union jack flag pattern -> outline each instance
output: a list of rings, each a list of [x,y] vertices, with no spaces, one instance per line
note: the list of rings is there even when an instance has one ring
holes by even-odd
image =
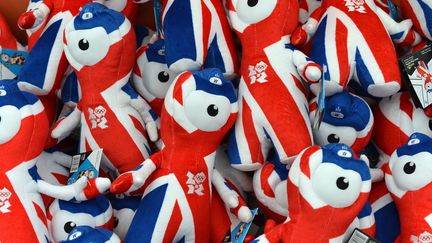
[[[414,133],[409,138],[408,142],[397,149],[390,158],[389,162],[385,166],[385,182],[394,200],[399,213],[401,226],[400,236],[396,242],[412,242],[416,243],[429,242],[432,240],[432,207],[429,202],[431,201],[432,179],[431,175],[432,166],[431,162],[432,154],[431,148],[432,144],[432,139],[426,135],[419,133]]]
[[[392,40],[397,43],[408,45],[417,44],[420,40],[419,35],[411,29],[412,24],[411,20],[405,20],[399,23],[395,22],[389,15],[380,8],[376,6],[373,0],[324,0],[321,6],[312,13],[306,24],[298,28],[293,36],[293,45],[300,45],[313,36],[310,57],[316,62],[322,65],[327,65],[328,69],[324,76],[326,87],[326,96],[342,91],[351,79],[355,81],[369,94],[375,97],[384,97],[394,94],[399,91],[401,82],[396,53]],[[310,89],[317,95],[320,86],[314,83]]]
[[[138,193],[144,189],[143,197],[125,239],[125,242],[188,242],[208,242],[210,238],[209,230],[211,225],[211,186],[224,184],[222,176],[214,168],[216,150],[224,137],[235,121],[238,109],[236,92],[231,82],[224,80],[221,71],[214,69],[206,69],[202,71],[181,73],[170,87],[166,96],[161,116],[161,136],[164,146],[161,150],[153,155],[133,171],[121,175],[112,183],[111,192],[116,194],[125,192],[130,193]],[[237,216],[249,216],[244,218],[250,221],[250,211],[233,191],[229,193],[222,193],[217,189],[222,198],[229,198],[224,200]],[[190,147],[191,142],[194,146]]]
[[[304,149],[294,161],[290,169],[287,184],[289,216],[285,223],[276,226],[272,229],[267,229],[264,235],[257,238],[257,242],[298,242],[299,238],[303,242],[343,242],[346,232],[353,221],[367,205],[367,200],[371,186],[371,178],[367,164],[363,161],[355,158],[353,152],[348,146],[341,144],[330,144],[323,147],[315,146]]]
[[[420,33],[422,37],[428,40],[432,40],[432,1],[428,0],[402,0],[400,3],[401,12],[404,17],[412,20],[415,30]]]
[[[239,86],[239,116],[229,138],[229,151],[230,161],[235,168],[251,171],[260,168],[264,162],[271,147],[274,146],[281,161],[286,161],[292,159],[304,148],[312,145],[312,136],[308,114],[308,103],[305,90],[300,76],[309,82],[317,82],[321,76],[321,71],[319,66],[312,62],[301,52],[293,48],[290,44],[290,35],[297,25],[299,8],[297,0],[259,1],[244,1],[232,0],[227,2],[229,14],[232,25],[240,39],[244,50],[240,70],[241,78]]]
[[[141,197],[137,196],[128,196],[121,194],[114,195],[110,194],[108,198],[109,199],[113,209],[114,221],[114,227],[113,232],[123,241],[128,231],[136,211],[141,201]]]
[[[81,124],[81,132],[80,151],[83,152],[103,148],[102,168],[107,171],[115,173],[122,173],[130,170],[141,164],[150,154],[146,130],[154,142],[157,138],[157,127],[155,121],[157,117],[147,104],[132,88],[128,81],[135,61],[135,35],[130,23],[125,16],[98,3],[91,3],[84,6],[81,12],[67,26],[65,30],[65,53],[77,76],[81,93],[81,99],[73,111],[66,117],[59,120],[52,130],[51,136],[56,139],[65,137],[79,124]]]
[[[232,35],[221,0],[163,0],[163,7],[162,19],[163,31],[163,36],[165,40],[166,61],[170,69],[179,72],[190,70],[199,70],[204,66],[210,68],[219,68],[225,75],[232,75],[237,73],[238,66],[237,61],[237,56]]]

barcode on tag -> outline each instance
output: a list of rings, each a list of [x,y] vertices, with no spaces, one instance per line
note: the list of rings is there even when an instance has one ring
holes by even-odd
[[[70,173],[73,173],[77,171],[79,167],[81,158],[81,155],[76,155],[72,157],[71,167],[70,169]]]
[[[348,243],[379,243],[379,242],[363,232],[356,228],[352,234],[349,240],[348,239]]]

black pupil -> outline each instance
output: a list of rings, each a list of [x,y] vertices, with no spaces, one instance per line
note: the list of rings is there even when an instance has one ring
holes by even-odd
[[[339,177],[336,182],[336,184],[339,189],[344,190],[348,188],[349,184],[348,180],[344,177]]]
[[[84,51],[88,49],[89,47],[89,42],[85,39],[81,39],[78,44],[79,48]]]
[[[328,135],[327,139],[329,143],[338,143],[340,140],[339,136],[335,134],[332,134]]]
[[[114,217],[114,228],[116,228],[119,222],[118,218],[116,217]]]
[[[248,0],[247,3],[249,7],[253,7],[257,5],[258,1],[259,0]]]
[[[160,82],[165,83],[169,80],[169,76],[168,72],[164,71],[163,71],[158,74],[158,78]]]
[[[429,129],[432,130],[432,120],[429,120]]]
[[[64,231],[67,233],[70,233],[76,226],[77,225],[73,222],[69,221],[70,222],[65,223],[64,227]]]
[[[410,161],[411,162],[408,162],[405,164],[403,169],[406,174],[410,174],[414,173],[414,172],[416,168],[416,164],[414,162]]]
[[[207,108],[207,112],[210,116],[215,117],[218,113],[218,107],[216,105],[212,104],[211,106],[210,104]]]

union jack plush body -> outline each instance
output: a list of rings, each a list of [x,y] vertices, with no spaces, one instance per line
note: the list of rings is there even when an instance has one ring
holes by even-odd
[[[67,239],[69,235],[75,227],[84,226],[88,226],[94,228],[103,228],[112,231],[114,226],[113,210],[109,201],[105,196],[100,196],[90,200],[81,202],[65,201],[56,199],[52,202],[47,211],[48,226],[51,239],[52,242],[59,242]]]
[[[75,127],[81,124],[81,137],[80,148],[81,152],[103,148],[102,168],[115,174],[125,172],[134,168],[144,161],[150,154],[150,150],[145,132],[148,131],[153,141],[157,139],[157,128],[149,106],[132,88],[128,81],[135,61],[135,35],[130,23],[125,16],[98,3],[91,3],[84,6],[79,15],[74,18],[66,28],[65,33],[65,53],[77,76],[81,92],[81,99],[70,115],[58,121],[50,136],[57,139],[67,136]]]
[[[321,72],[319,66],[307,59],[305,55],[290,45],[290,35],[297,25],[299,8],[297,0],[257,1],[259,2],[231,0],[227,2],[231,23],[242,43],[243,49],[242,59],[240,72],[241,76],[239,87],[239,116],[229,139],[229,151],[230,161],[234,167],[243,170],[255,170],[261,167],[266,158],[270,148],[274,146],[281,161],[285,162],[298,154],[304,148],[312,145],[312,137],[308,115],[307,95],[299,75],[311,83],[320,80]]]
[[[306,24],[298,28],[293,36],[293,43],[297,45],[301,44],[313,37],[310,56],[317,63],[328,66],[328,70],[324,76],[326,87],[326,96],[342,91],[351,79],[355,81],[369,94],[375,97],[385,97],[396,93],[400,88],[401,82],[396,53],[392,40],[401,44],[417,44],[420,40],[419,35],[411,29],[412,22],[408,20],[397,23],[371,0],[358,1],[324,0],[321,6],[312,13]],[[314,93],[318,93],[319,85],[314,84],[310,87]]]
[[[422,37],[428,40],[432,40],[432,1],[428,0],[401,0],[400,3],[400,8],[404,17],[412,20],[415,30],[420,33]]]
[[[163,31],[163,37],[165,40],[166,61],[170,69],[176,72],[199,70],[204,66],[210,68],[217,68],[227,75],[232,75],[236,73],[238,68],[237,56],[232,35],[221,0],[163,0],[163,7],[162,19]]]
[[[419,133],[413,133],[410,137],[407,143],[398,148],[392,155],[385,169],[385,182],[390,193],[396,204],[399,213],[401,226],[401,234],[396,242],[412,242],[417,243],[430,242],[432,238],[432,200],[431,196],[432,184],[432,165],[431,161],[432,157],[432,139],[426,135]]]
[[[82,200],[89,199],[104,191],[111,184],[102,178],[93,181],[87,187],[87,179],[83,178],[68,186],[54,186],[42,180],[38,173],[37,162],[40,158],[48,132],[48,122],[43,106],[36,96],[19,90],[16,82],[11,80],[0,81],[0,114],[1,118],[0,129],[0,150],[1,156],[0,179],[0,241],[5,242],[49,242],[46,220],[45,206],[42,200],[41,193],[64,200]]]
[[[110,195],[109,199],[111,204],[113,208],[114,220],[114,227],[113,231],[120,239],[124,239],[128,231],[136,211],[141,201],[141,197],[137,196],[126,196],[122,194],[116,195]]]
[[[143,242],[158,241],[176,242],[180,241],[189,242],[206,242],[210,240],[212,184],[216,187],[222,199],[236,215],[246,221],[250,220],[250,211],[234,191],[226,191],[222,176],[214,168],[216,150],[226,134],[235,121],[237,113],[237,98],[234,87],[229,81],[223,80],[223,75],[218,69],[206,69],[198,72],[185,72],[179,75],[170,87],[166,96],[161,116],[161,136],[164,146],[161,150],[153,155],[133,171],[123,174],[117,178],[111,188],[112,193],[137,193],[144,189],[143,197],[124,242]]]
[[[295,159],[290,169],[287,185],[289,216],[286,222],[266,231],[265,235],[260,236],[256,241],[263,242],[298,242],[299,238],[303,242],[343,242],[346,232],[353,221],[365,207],[371,186],[371,177],[366,162],[353,158],[353,151],[344,144],[330,144],[323,147],[315,146],[304,149],[300,155]]]
[[[121,243],[121,241],[116,234],[115,234],[111,231],[107,230],[103,228],[94,228],[87,226],[79,226],[75,228],[74,228],[71,232],[67,239],[63,241],[60,242],[63,243],[80,243],[84,242],[101,243]]]

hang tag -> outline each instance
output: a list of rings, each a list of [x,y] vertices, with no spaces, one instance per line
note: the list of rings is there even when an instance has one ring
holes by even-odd
[[[23,66],[28,55],[28,52],[25,51],[15,50],[4,48],[0,48],[0,79],[12,79],[16,77],[19,73],[22,67]]]
[[[71,165],[70,170],[70,176],[66,184],[71,184],[85,175],[88,179],[97,178],[99,173],[99,169],[103,151],[103,149],[99,149],[93,151],[79,154],[72,157]]]
[[[159,37],[161,36],[162,30],[162,4],[158,1],[160,0],[153,0],[153,5],[155,20],[156,31]]]
[[[359,229],[357,228],[356,228],[350,237],[347,243],[380,243],[379,241],[373,238]]]
[[[324,116],[325,110],[325,86],[324,84],[325,80],[324,78],[327,71],[327,65],[323,65],[323,69],[321,81],[320,90],[318,94],[317,103],[317,111],[316,111],[314,120],[313,124],[313,128],[314,130],[318,130],[322,122]]]
[[[403,79],[406,84],[411,97],[417,108],[425,108],[432,104],[432,46],[429,44],[422,49],[416,52],[407,55],[399,59],[400,68],[402,73]]]
[[[242,243],[244,240],[248,232],[254,218],[257,214],[258,210],[258,208],[254,208],[256,209],[251,210],[252,216],[252,220],[248,223],[244,223],[242,222],[237,225],[231,233],[231,242],[234,243]]]

